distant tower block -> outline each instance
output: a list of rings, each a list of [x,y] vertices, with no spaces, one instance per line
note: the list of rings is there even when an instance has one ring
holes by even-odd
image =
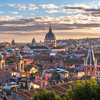
[[[5,61],[2,54],[0,52],[0,69],[4,68],[5,66]]]
[[[16,57],[16,60],[14,64],[15,64],[15,68],[14,66],[15,71],[24,71],[24,62],[23,58],[20,54],[19,52]]]
[[[11,43],[13,45],[15,45],[15,40],[13,39]]]
[[[87,58],[85,59],[84,60],[85,74],[86,75],[88,75],[96,77],[97,65],[97,59],[95,59],[92,47],[91,48],[91,43],[89,43],[89,46]]]

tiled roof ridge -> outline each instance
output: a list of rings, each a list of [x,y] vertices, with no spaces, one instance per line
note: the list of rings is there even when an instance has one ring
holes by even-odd
[[[57,93],[58,91],[58,96],[60,92],[60,94],[62,94],[64,93],[52,87],[53,86],[58,86],[64,89],[65,90],[67,89],[65,89],[61,86],[59,85],[63,85],[63,84],[59,84],[57,85],[53,85],[48,87],[44,87],[48,90],[46,91],[53,91],[54,90],[57,95],[56,91]],[[44,88],[36,88],[36,89],[28,91],[26,91],[27,92],[31,95],[32,95],[32,98],[34,96],[34,92],[37,91],[38,92],[42,90],[42,92]],[[20,94],[30,99],[31,97],[26,94],[25,96],[25,92],[24,90],[23,92],[17,92]],[[69,85],[68,86],[71,85],[71,83],[67,82],[65,82],[64,85],[67,85],[65,86]],[[47,89],[51,88],[50,89],[50,90]]]
[[[67,90],[65,88],[59,85],[59,87],[64,88],[62,89]]]
[[[29,100],[31,97],[26,95],[22,92],[16,92],[28,98]]]
[[[61,93],[62,94],[64,93],[60,91],[51,87],[51,89],[52,89],[56,91]]]

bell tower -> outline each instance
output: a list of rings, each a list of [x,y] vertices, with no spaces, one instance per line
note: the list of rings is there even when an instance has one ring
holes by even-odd
[[[14,67],[15,71],[24,71],[24,62],[23,58],[20,53],[18,53],[15,60]]]
[[[5,66],[5,61],[2,54],[0,52],[0,69],[4,68]]]
[[[89,47],[87,57],[88,58],[84,59],[84,63],[85,71],[85,75],[93,76],[96,77],[97,65],[97,59],[95,59],[93,51],[91,44],[92,43],[89,43]]]

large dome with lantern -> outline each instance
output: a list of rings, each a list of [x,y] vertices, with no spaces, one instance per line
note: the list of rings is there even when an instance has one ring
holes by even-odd
[[[46,34],[45,39],[55,39],[55,36],[53,32],[52,34],[52,30],[50,25],[49,32]]]
[[[32,40],[32,44],[35,44],[36,42],[34,38]]]

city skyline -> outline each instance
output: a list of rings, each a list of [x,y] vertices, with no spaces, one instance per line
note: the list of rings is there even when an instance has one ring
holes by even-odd
[[[15,38],[15,42],[31,42],[33,38],[33,36],[38,43],[41,40],[43,42],[45,38],[45,35],[48,33],[50,25],[51,25],[53,32],[56,36],[56,39],[74,39],[90,37],[92,38],[99,37],[100,35],[99,31],[100,31],[99,26],[100,28],[100,17],[99,19],[100,13],[100,2],[99,0],[95,1],[88,0],[86,1],[80,0],[82,1],[77,0],[73,1],[62,0],[56,1],[58,0],[52,1],[54,0],[49,1],[43,0],[34,1],[33,3],[33,0],[26,1],[22,0],[21,1],[9,0],[4,0],[2,1],[0,0],[0,33],[1,37],[0,38],[0,42],[6,41],[11,42],[13,38],[14,40]]]

